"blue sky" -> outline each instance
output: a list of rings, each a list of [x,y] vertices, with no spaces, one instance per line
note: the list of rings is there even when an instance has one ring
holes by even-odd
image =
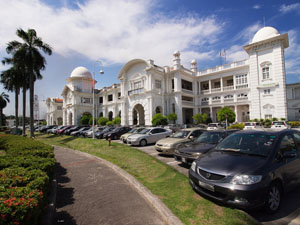
[[[119,83],[117,77],[120,70],[125,63],[133,58],[152,59],[159,66],[172,65],[172,54],[176,49],[181,52],[182,63],[188,68],[191,60],[196,58],[199,70],[220,65],[219,50],[226,49],[226,63],[245,59],[247,56],[242,46],[249,43],[256,32],[265,25],[275,27],[281,34],[285,33],[289,34],[290,47],[285,51],[287,80],[288,83],[300,82],[300,22],[300,1],[279,1],[275,0],[263,1],[229,0],[213,0],[209,1],[199,0],[79,0],[0,0],[0,13],[1,19],[0,40],[0,51],[1,59],[6,56],[5,49],[6,45],[9,41],[18,39],[15,34],[16,29],[20,27],[24,29],[34,28],[42,39],[53,47],[53,56],[47,57],[47,68],[43,73],[44,79],[36,82],[36,92],[40,100],[44,100],[48,97],[60,97],[67,78],[76,66],[84,66],[92,72],[96,60],[101,60],[103,64],[104,75],[96,74],[97,88],[109,86],[113,83]],[[10,94],[11,103],[3,110],[6,115],[14,114],[14,95]],[[100,67],[97,63],[95,71],[99,71]],[[8,68],[1,65],[0,71]],[[41,114],[45,111],[45,107],[41,107]],[[4,91],[1,84],[0,91]],[[45,104],[41,101],[40,105]]]

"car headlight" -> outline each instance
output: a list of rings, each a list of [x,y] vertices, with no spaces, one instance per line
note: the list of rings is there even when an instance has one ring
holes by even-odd
[[[197,152],[196,153],[192,153],[192,156],[199,156],[203,153]]]
[[[259,183],[261,181],[262,177],[261,175],[235,175],[231,181],[230,183],[234,184],[243,185],[249,185]]]
[[[190,169],[195,172],[196,172],[196,162],[194,161],[191,166]]]

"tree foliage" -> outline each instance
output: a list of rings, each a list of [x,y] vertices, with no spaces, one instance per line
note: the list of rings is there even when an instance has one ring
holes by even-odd
[[[199,114],[195,114],[193,117],[194,123],[197,124],[203,123],[207,123],[208,117],[209,116],[205,113],[203,114],[197,113]]]
[[[3,110],[7,105],[8,102],[10,102],[9,97],[5,92],[2,92],[0,96],[0,126],[2,126],[5,124],[2,124],[3,118]]]
[[[97,122],[98,125],[103,125],[101,126],[107,125],[105,124],[109,121],[108,118],[104,117],[100,117]]]
[[[234,111],[227,107],[224,107],[218,111],[217,115],[218,121],[223,122],[221,121],[226,121],[226,114],[228,118],[227,118],[229,123],[233,123],[235,120],[236,116]]]
[[[114,118],[112,122],[113,122],[114,125],[120,125],[121,123],[121,118],[119,117],[115,117],[117,118]]]
[[[89,125],[89,122],[92,117],[90,114],[83,114],[80,119],[80,124],[83,125]]]
[[[175,113],[170,113],[170,115],[169,113],[167,117],[168,119],[168,120],[173,122],[173,124],[176,124],[177,116],[177,114]]]
[[[167,117],[166,117],[159,113],[155,114],[152,118],[152,124],[153,126],[162,125],[166,125],[168,124],[168,120]]]

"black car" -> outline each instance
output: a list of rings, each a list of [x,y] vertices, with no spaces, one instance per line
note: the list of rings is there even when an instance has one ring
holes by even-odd
[[[70,135],[75,136],[80,136],[82,132],[83,132],[90,129],[90,127],[82,127],[79,129],[71,132]]]
[[[174,152],[174,156],[175,160],[176,160],[183,163],[184,164],[189,164],[189,165],[201,155],[207,152],[211,149],[213,148],[219,143],[226,137],[231,134],[238,131],[239,130],[217,130],[213,131],[207,131],[202,133],[197,139],[192,142],[180,145],[176,148]]]
[[[47,130],[50,129],[54,128],[56,126],[54,125],[47,125],[49,126],[44,126],[39,129],[39,132],[46,133],[47,133]]]
[[[72,132],[77,131],[85,126],[74,126],[64,131],[65,136],[66,135],[70,135]]]
[[[116,140],[120,138],[120,136],[130,131],[132,129],[129,127],[118,127],[116,128],[111,131],[104,134],[103,137],[104,138],[107,140],[109,138],[111,138],[111,140]]]
[[[282,201],[283,193],[287,192],[300,184],[300,132],[295,130],[287,129],[279,131],[241,131],[233,134],[225,139],[213,149],[201,156],[193,162],[189,172],[190,183],[194,190],[203,195],[231,206],[244,209],[249,209],[264,206],[267,212],[273,213],[278,210]]]
[[[113,130],[115,128],[111,127],[108,127],[103,130],[95,133],[95,137],[98,139],[100,139],[105,138],[103,136],[104,134],[109,132]]]

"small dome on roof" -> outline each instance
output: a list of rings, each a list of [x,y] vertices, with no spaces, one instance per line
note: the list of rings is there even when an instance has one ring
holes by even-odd
[[[72,72],[70,77],[86,78],[92,78],[92,76],[90,72],[89,72],[87,68],[83,67],[80,66],[80,67],[75,68]]]
[[[177,50],[172,54],[175,56],[180,56],[180,54],[179,50]]]
[[[277,29],[276,29],[272,27],[264,27],[262,28],[258,31],[257,32],[254,36],[251,43],[253,43],[268,39],[276,36],[280,35],[280,34]]]
[[[197,64],[197,62],[194,58],[191,62],[191,64]]]

